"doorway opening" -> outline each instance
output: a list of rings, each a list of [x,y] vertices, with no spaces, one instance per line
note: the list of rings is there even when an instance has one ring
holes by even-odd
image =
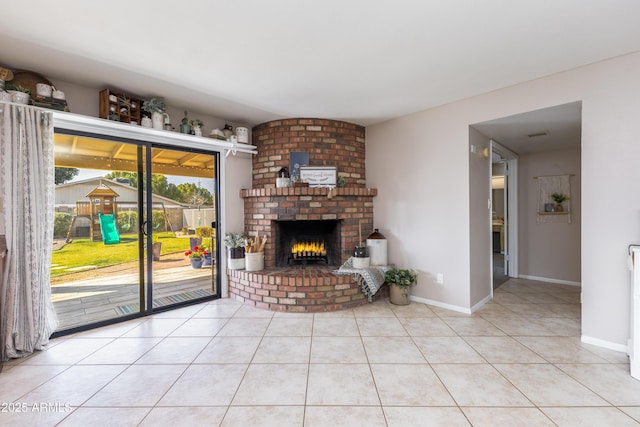
[[[518,257],[517,248],[518,232],[517,210],[518,202],[517,179],[517,169],[518,155],[500,144],[496,140],[491,140],[491,199],[492,213],[491,220],[492,272],[492,289],[496,288],[505,282],[511,277],[517,277],[517,261]]]

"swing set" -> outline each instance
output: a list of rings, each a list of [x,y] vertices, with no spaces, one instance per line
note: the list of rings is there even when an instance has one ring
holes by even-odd
[[[164,224],[164,232],[169,232],[175,233],[163,202],[158,202],[152,204],[152,210],[154,213],[161,210],[162,214],[161,218],[165,221],[161,220],[154,215],[152,219],[152,227],[154,233],[159,232]],[[135,230],[135,222],[132,218],[138,216],[138,211],[134,206],[128,207],[123,207],[124,203],[119,208],[120,215],[121,215],[127,219],[118,225],[122,233],[128,233]]]

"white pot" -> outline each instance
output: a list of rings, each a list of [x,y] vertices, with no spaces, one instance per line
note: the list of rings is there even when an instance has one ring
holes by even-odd
[[[57,90],[53,90],[52,92],[52,96],[54,99],[65,100],[65,94],[63,91]]]
[[[36,92],[38,96],[49,97],[51,97],[52,93],[52,87],[49,85],[42,83],[37,83],[36,86]]]
[[[141,120],[141,126],[148,128],[152,128],[153,124],[152,119],[148,117],[143,117]]]
[[[12,90],[8,92],[11,94],[11,98],[12,102],[26,105],[28,104],[30,99],[30,95],[26,93],[18,91],[14,91]]]
[[[370,257],[353,257],[352,260],[353,267],[357,269],[362,269],[369,268],[370,264]]]
[[[284,178],[278,177],[280,178],[276,178],[276,187],[279,188],[284,188],[289,187],[291,186],[290,179],[291,178]]]
[[[264,252],[255,252],[253,253],[245,253],[245,257],[246,265],[245,267],[246,271],[257,271],[264,270]]]
[[[237,139],[239,143],[248,143],[249,139],[249,131],[247,127],[236,127],[236,131]]]
[[[193,127],[192,129],[194,133],[195,136],[202,136],[202,129],[199,127]]]
[[[227,267],[232,270],[240,270],[245,269],[245,258],[232,258],[228,257],[227,260]]]
[[[152,121],[152,126],[154,129],[163,130],[164,126],[164,117],[166,113],[153,112],[151,117]]]

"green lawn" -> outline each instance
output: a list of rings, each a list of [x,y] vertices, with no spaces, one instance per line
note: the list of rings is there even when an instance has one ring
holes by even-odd
[[[83,270],[77,268],[85,267],[96,268],[138,260],[138,247],[137,234],[122,234],[120,244],[105,245],[101,242],[93,242],[88,238],[75,238],[71,243],[67,244],[61,249],[52,252],[52,263],[51,276],[57,276]],[[158,241],[162,243],[161,254],[165,254],[188,250],[190,243],[188,238],[176,237],[171,233],[157,233]]]

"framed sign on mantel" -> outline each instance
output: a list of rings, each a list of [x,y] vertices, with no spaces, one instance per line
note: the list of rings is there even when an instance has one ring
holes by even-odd
[[[336,176],[337,174],[335,166],[300,166],[300,179],[309,183],[309,187],[336,187]]]
[[[300,179],[300,167],[303,166],[308,165],[309,161],[309,152],[290,152],[290,166],[289,170],[291,179],[295,181]]]

